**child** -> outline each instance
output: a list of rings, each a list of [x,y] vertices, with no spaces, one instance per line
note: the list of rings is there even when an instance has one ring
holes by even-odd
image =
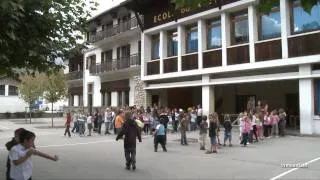
[[[207,120],[207,116],[202,116],[202,122],[200,124],[200,135],[199,139],[200,143],[200,150],[205,150],[206,139],[208,126]]]
[[[239,122],[238,121],[239,125],[239,139],[241,144],[242,140],[242,133],[243,129],[242,131],[243,127],[243,123],[244,125],[243,120],[243,113],[240,113],[238,118]]]
[[[243,119],[244,119],[243,128],[242,127],[243,132],[242,133],[242,138],[243,136],[241,144],[244,144],[244,147],[246,147],[248,143],[249,134],[251,126],[250,121],[249,123],[249,119],[246,115]]]
[[[263,126],[264,132],[264,137],[269,138],[269,131],[270,119],[269,114],[267,111],[264,117],[264,122]]]
[[[276,110],[275,109],[272,113],[272,117],[271,120],[272,118],[271,125],[272,125],[271,134],[273,137],[278,137],[278,129],[279,117]]]
[[[6,145],[7,150],[10,152],[11,148],[19,143],[19,136],[21,132],[25,130],[24,128],[18,128],[20,129],[16,129],[14,133],[14,136],[11,141],[7,142]],[[7,158],[7,169],[6,174],[7,180],[11,180],[10,172],[11,166],[9,156]]]
[[[210,122],[209,131],[209,135],[211,142],[211,149],[206,152],[206,154],[217,153],[217,139],[216,135],[217,131],[217,117],[214,115],[210,115]]]
[[[219,137],[220,129],[220,124],[219,117],[217,113],[214,113],[214,118],[215,118],[217,123],[217,127],[216,132],[217,130],[216,135],[218,143],[219,146],[223,145],[220,143],[220,137],[219,139],[220,135]]]
[[[34,149],[34,145],[35,135],[34,133],[26,130],[24,130],[20,133],[19,138],[19,144],[13,146],[11,150],[10,151],[9,156],[11,164],[10,175],[12,179],[20,180],[21,179],[27,180],[31,180],[32,172],[32,166],[33,168],[32,162],[30,157],[33,155],[36,155],[53,161],[57,161],[59,159],[56,155],[53,157],[44,153],[41,152]]]
[[[232,146],[231,142],[232,138],[232,125],[229,114],[226,114],[224,118],[224,120],[225,120],[223,125],[225,129],[224,144],[225,147],[226,145],[226,141],[229,140],[229,146],[230,148]]]
[[[87,119],[87,125],[89,132],[88,136],[91,136],[92,128],[93,128],[92,121],[94,120],[94,116],[89,115]]]
[[[280,109],[279,110],[279,134],[282,138],[285,134],[285,130],[286,120],[286,114],[283,108],[282,108]]]
[[[155,132],[154,151],[157,152],[158,146],[159,142],[160,143],[164,152],[168,152],[167,151],[165,144],[165,131],[164,122],[162,121],[160,121],[160,124],[158,124],[155,130]]]

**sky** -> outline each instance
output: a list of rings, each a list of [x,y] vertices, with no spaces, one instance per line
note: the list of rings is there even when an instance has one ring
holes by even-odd
[[[99,4],[99,6],[98,6],[96,11],[92,12],[92,17],[93,17],[105,11],[106,10],[111,8],[119,4],[124,1],[126,0],[96,0]]]

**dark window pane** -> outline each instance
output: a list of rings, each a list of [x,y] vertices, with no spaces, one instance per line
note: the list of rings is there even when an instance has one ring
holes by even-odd
[[[16,86],[9,86],[9,95],[14,95],[12,96],[18,95],[18,91]]]
[[[194,28],[190,31],[188,32],[187,41],[187,53],[197,52],[198,50],[198,32],[196,27]]]
[[[0,95],[5,95],[5,85],[0,85]]]
[[[155,59],[159,59],[160,55],[159,53],[160,43],[159,36],[155,37],[153,37],[152,44],[152,57],[150,58]]]
[[[244,43],[248,42],[249,40],[248,23],[248,21],[247,14],[242,14],[244,15],[240,15],[233,17],[232,24],[233,22],[233,44]]]
[[[261,39],[268,39],[278,37],[282,36],[281,35],[281,23],[280,12],[278,11],[274,11],[276,12],[270,12],[269,15],[262,15],[261,18],[261,30],[260,35],[261,33]]]
[[[313,6],[310,14],[304,11],[302,7],[299,5],[299,1],[295,1],[293,7],[293,30],[296,34],[297,33],[305,31],[310,31],[318,29],[320,29],[320,3],[316,4],[318,5]]]
[[[168,52],[168,56],[177,56],[178,46],[177,32],[172,32],[174,33],[170,33],[169,36],[169,41],[168,45],[169,43]]]
[[[208,49],[219,48],[221,47],[221,25],[220,21],[216,21],[212,22],[209,26],[210,26],[208,32]]]
[[[314,98],[315,96],[315,102],[314,100],[315,104],[315,113],[316,115],[320,115],[320,79],[317,79],[313,82],[315,82],[315,94]]]

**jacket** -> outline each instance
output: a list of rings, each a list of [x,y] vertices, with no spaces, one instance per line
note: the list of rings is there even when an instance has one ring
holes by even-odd
[[[128,119],[128,121],[127,119],[123,125],[123,127],[119,133],[116,138],[116,140],[120,139],[123,135],[125,136],[124,139],[124,148],[127,149],[131,149],[136,148],[136,138],[138,137],[140,143],[141,141],[142,143],[140,130],[136,122],[132,119]]]
[[[232,128],[232,125],[230,120],[226,120],[225,122],[224,120],[224,124],[225,132],[231,132]]]
[[[211,122],[210,121],[209,130],[209,137],[211,137],[211,138],[216,136],[217,123]]]

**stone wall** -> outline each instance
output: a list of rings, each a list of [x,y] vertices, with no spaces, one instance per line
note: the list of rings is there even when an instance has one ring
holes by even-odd
[[[137,107],[141,106],[145,106],[146,104],[146,91],[144,89],[144,83],[145,82],[141,81],[141,77],[139,76],[134,76],[133,79],[133,86],[135,87],[131,87],[129,88],[134,88],[134,105],[139,106]]]

